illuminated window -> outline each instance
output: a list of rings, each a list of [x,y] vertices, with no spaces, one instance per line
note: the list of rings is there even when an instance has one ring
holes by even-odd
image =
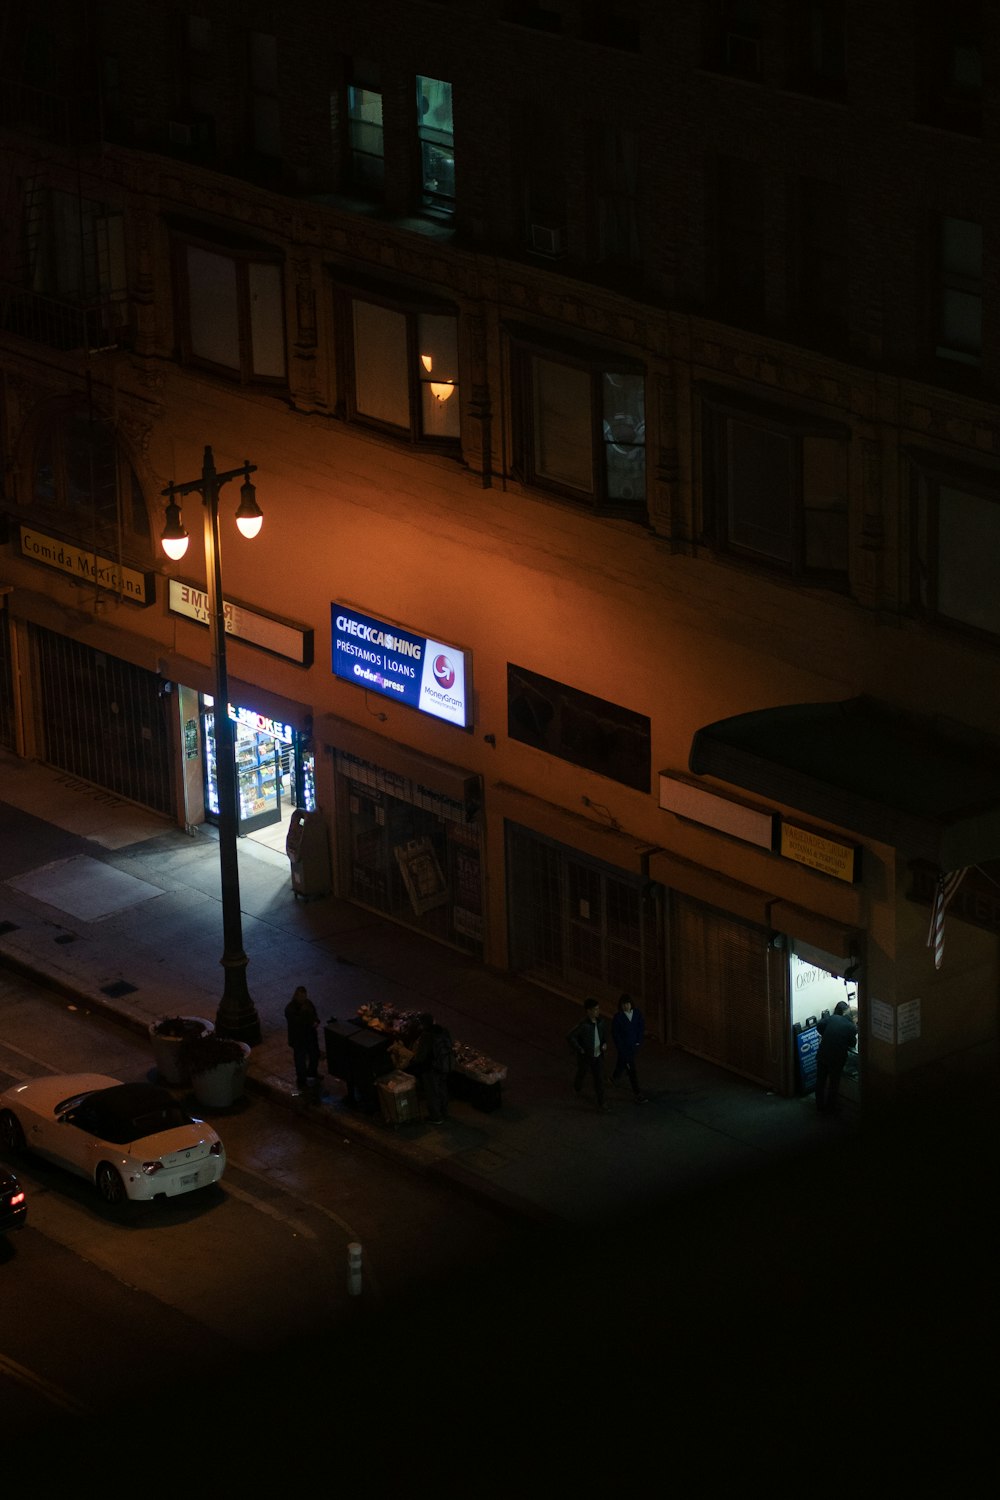
[[[377,65],[356,59],[350,64],[350,80],[347,87],[347,111],[349,154],[348,175],[351,188],[367,197],[381,198],[384,188],[383,98]]]
[[[441,214],[451,216],[455,208],[455,162],[452,102],[452,86],[450,82],[419,75],[416,80],[417,127],[420,150],[421,176],[421,205]]]
[[[452,309],[409,304],[392,296],[363,296],[345,292],[338,296],[339,319],[345,338],[346,415],[353,420],[384,429],[390,434],[425,443],[456,443],[461,435],[458,355],[458,318]]]

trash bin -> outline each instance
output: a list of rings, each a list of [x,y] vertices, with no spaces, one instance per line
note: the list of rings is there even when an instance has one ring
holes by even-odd
[[[290,863],[292,889],[296,898],[311,899],[328,895],[332,889],[330,854],[325,820],[321,812],[296,808],[291,815],[286,841],[286,850]]]

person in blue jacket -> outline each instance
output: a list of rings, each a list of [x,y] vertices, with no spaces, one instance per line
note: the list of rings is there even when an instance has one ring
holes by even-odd
[[[617,1061],[611,1077],[612,1083],[617,1083],[623,1073],[627,1074],[637,1103],[647,1103],[647,1096],[641,1091],[636,1070],[636,1054],[644,1038],[645,1028],[643,1014],[633,1003],[630,995],[626,993],[620,997],[618,1008],[612,1023],[612,1037],[617,1053]]]

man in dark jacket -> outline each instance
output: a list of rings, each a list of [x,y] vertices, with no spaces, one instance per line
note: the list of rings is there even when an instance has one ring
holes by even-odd
[[[604,1055],[607,1050],[607,1023],[600,1013],[598,1000],[590,998],[584,1002],[584,1018],[569,1032],[568,1041],[578,1055],[576,1074],[573,1087],[576,1093],[580,1093],[588,1071],[593,1079],[598,1110],[606,1109],[604,1097]]]
[[[644,1018],[642,1012],[633,1004],[630,994],[621,995],[618,1008],[612,1022],[612,1038],[616,1048],[617,1060],[611,1078],[612,1083],[617,1083],[623,1072],[627,1074],[637,1103],[648,1102],[641,1090],[636,1071],[636,1053],[644,1037]]]
[[[305,987],[298,986],[285,1009],[288,1045],[292,1048],[297,1088],[305,1089],[309,1080],[319,1080],[320,1049],[317,1031],[318,1015]]]
[[[816,1055],[816,1074],[815,1093],[817,1109],[822,1113],[833,1113],[837,1111],[840,1080],[848,1053],[856,1046],[858,1037],[857,1029],[851,1017],[849,1005],[843,1000],[835,1006],[833,1014],[817,1023],[821,1038]]]

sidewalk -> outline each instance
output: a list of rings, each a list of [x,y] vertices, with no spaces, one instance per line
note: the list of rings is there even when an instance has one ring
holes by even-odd
[[[849,1109],[840,1121],[818,1120],[811,1099],[783,1099],[710,1064],[652,1041],[640,1053],[642,1083],[651,1102],[639,1108],[625,1090],[608,1089],[612,1112],[599,1115],[590,1096],[572,1092],[573,1063],[564,1037],[579,1015],[578,1004],[500,974],[351,904],[332,898],[304,903],[293,898],[286,856],[245,838],[238,848],[248,982],[264,1035],[251,1058],[247,1090],[285,1102],[341,1133],[529,1217],[580,1224],[644,1209],[680,1191],[765,1170],[855,1130],[858,1121]],[[210,828],[189,836],[166,821],[82,781],[0,752],[0,964],[38,978],[85,1007],[120,1019],[136,1038],[136,1077],[153,1066],[146,1028],[163,1015],[182,1013],[214,1018],[221,995],[222,930],[218,844]],[[488,1114],[455,1100],[449,1120],[437,1128],[421,1121],[394,1128],[346,1106],[340,1081],[327,1077],[318,1102],[296,1095],[282,1012],[296,984],[306,984],[323,1022],[350,1019],[361,1002],[379,1000],[409,1011],[430,1010],[454,1035],[507,1067],[502,1109]]]

